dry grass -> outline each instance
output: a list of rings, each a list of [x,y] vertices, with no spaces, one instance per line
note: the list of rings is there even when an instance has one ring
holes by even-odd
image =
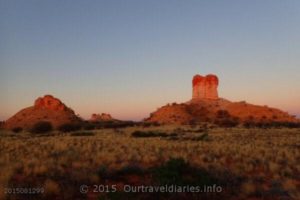
[[[136,165],[144,169],[159,165],[172,157],[178,157],[182,158],[193,166],[202,168],[212,172],[229,172],[233,175],[242,179],[241,184],[235,185],[233,189],[239,190],[238,197],[244,199],[251,198],[257,196],[264,198],[283,197],[293,199],[300,199],[300,150],[300,129],[244,129],[240,128],[228,129],[215,128],[208,130],[208,140],[192,140],[198,137],[203,133],[197,133],[198,127],[193,128],[186,126],[177,127],[173,126],[138,128],[132,127],[119,130],[107,129],[93,131],[94,135],[84,136],[75,136],[71,134],[54,134],[54,136],[35,136],[28,133],[16,134],[0,131],[0,169],[5,172],[0,174],[0,188],[10,187],[17,184],[26,184],[45,187],[45,199],[48,194],[57,194],[62,191],[71,190],[74,185],[61,186],[66,182],[100,184],[102,179],[98,175],[101,165],[108,171],[119,170],[127,166]],[[169,134],[176,132],[179,136],[174,140],[168,137],[136,138],[132,137],[131,133],[137,130],[146,131],[160,131]],[[0,190],[0,199],[5,198],[1,190]]]

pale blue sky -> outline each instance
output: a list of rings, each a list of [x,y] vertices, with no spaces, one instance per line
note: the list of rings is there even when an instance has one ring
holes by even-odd
[[[116,118],[137,120],[148,116],[150,112],[169,102],[183,102],[191,99],[191,78],[196,73],[202,74],[213,73],[218,75],[220,80],[219,94],[223,97],[235,101],[245,100],[256,104],[274,106],[294,114],[300,114],[300,1],[296,0],[256,0],[252,1],[190,0],[159,0],[148,1],[144,0],[109,0],[105,1],[85,0],[43,0],[0,0],[0,89],[1,93],[0,120],[4,120],[22,108],[32,105],[35,98],[49,93],[59,98],[86,119],[92,113],[109,112]]]

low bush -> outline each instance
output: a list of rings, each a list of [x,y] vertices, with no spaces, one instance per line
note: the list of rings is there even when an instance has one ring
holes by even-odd
[[[122,121],[113,120],[109,121],[98,121],[90,123],[96,128],[94,129],[108,129],[112,128],[113,129],[120,128],[133,127],[139,125],[139,123],[138,122],[128,121]]]
[[[168,161],[160,166],[153,169],[154,178],[158,183],[160,185],[195,185],[200,186],[217,184],[222,185],[221,180],[211,174],[205,170],[192,167],[188,162],[181,158],[170,158]]]
[[[300,123],[294,122],[285,122],[267,121],[260,121],[256,122],[249,120],[248,120],[244,122],[243,125],[246,128],[300,128]]]
[[[136,122],[130,121],[118,121],[113,123],[105,125],[104,124],[104,128],[121,128],[132,127],[136,125]]]
[[[41,133],[45,133],[49,132],[53,130],[53,127],[51,123],[47,121],[42,121],[38,122],[35,124],[34,125],[30,130],[31,133],[39,134]]]
[[[132,165],[125,166],[121,168],[121,169],[116,172],[117,177],[118,176],[122,176],[123,174],[123,176],[132,174],[133,175],[140,175],[144,174],[144,170],[139,166],[134,164],[130,164]]]
[[[19,133],[23,131],[23,128],[21,127],[16,127],[11,130],[15,133]]]
[[[135,131],[130,135],[133,137],[168,137],[169,135],[165,133],[156,131],[157,132],[153,131]]]
[[[143,125],[141,126],[145,128],[153,126],[157,127],[161,125],[157,122],[144,122],[139,125]]]
[[[97,171],[97,174],[99,177],[105,179],[103,178],[107,178],[109,173],[108,172],[107,166],[103,165],[101,165]]]
[[[63,124],[58,127],[58,130],[62,132],[68,132],[77,131],[81,129],[81,125],[77,123],[65,123],[67,124]]]
[[[214,123],[215,124],[221,127],[229,128],[230,127],[234,127],[238,125],[240,121],[238,117],[231,116],[228,111],[224,110],[218,110],[216,113],[216,119]]]
[[[226,110],[218,110],[216,113],[216,118],[220,118],[218,119],[223,118],[229,118],[230,116],[229,112]]]
[[[130,135],[133,137],[140,138],[145,137],[143,138],[156,137],[166,137],[173,138],[178,136],[178,133],[174,132],[169,134],[163,132],[155,131],[135,131]]]
[[[243,124],[244,127],[247,128],[254,128],[255,126],[255,122],[252,120],[246,120]]]
[[[83,127],[84,130],[94,130],[96,128],[95,124],[85,124]]]
[[[217,119],[215,122],[215,124],[221,127],[229,128],[232,127],[237,127],[235,126],[239,125],[239,120],[234,118],[226,118],[222,119]]]

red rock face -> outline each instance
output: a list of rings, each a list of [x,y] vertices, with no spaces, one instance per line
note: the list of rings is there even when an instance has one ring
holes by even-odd
[[[43,97],[39,97],[39,98],[35,100],[34,107],[37,108],[43,108],[56,111],[60,111],[67,110],[67,107],[58,99],[50,95],[46,95]]]
[[[204,77],[200,75],[195,75],[192,82],[193,84],[193,100],[206,99],[211,99],[215,100],[218,99],[218,93],[217,88],[219,83],[218,78],[216,75],[210,74]]]
[[[34,105],[23,109],[17,113],[7,120],[5,122],[4,128],[11,129],[16,127],[20,127],[26,130],[30,130],[37,122],[42,121],[47,121],[51,123],[55,129],[61,125],[68,123],[80,123],[81,121],[72,109],[68,107],[57,98],[50,95],[46,95],[43,97],[41,97],[35,100]]]
[[[103,113],[101,114],[92,114],[90,120],[91,121],[108,121],[113,120],[113,119],[110,114]]]

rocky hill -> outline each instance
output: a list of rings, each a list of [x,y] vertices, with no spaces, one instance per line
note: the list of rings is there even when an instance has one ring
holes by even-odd
[[[5,122],[4,127],[7,129],[12,129],[18,127],[25,129],[29,129],[33,127],[34,124],[40,121],[50,121],[53,127],[57,127],[63,124],[68,123],[74,123],[82,121],[75,113],[72,109],[68,107],[58,99],[50,95],[44,95],[46,96],[36,99],[34,105],[23,109],[14,115]]]
[[[88,121],[94,122],[109,121],[114,121],[117,119],[111,118],[113,117],[109,114],[105,113],[100,113],[102,114],[92,114],[90,120]]]
[[[151,113],[149,118],[144,120],[148,122],[157,122],[163,124],[187,124],[203,122],[214,122],[220,118],[225,117],[229,117],[241,122],[249,120],[256,122],[264,121],[273,122],[298,122],[299,120],[285,112],[278,109],[265,106],[253,105],[244,101],[240,102],[234,102],[218,97],[218,93],[217,89],[219,82],[217,75],[211,75],[204,76],[198,75],[194,76],[192,83],[193,87],[192,99],[188,102],[179,104],[175,103],[166,105]],[[219,116],[223,114],[228,116]]]

